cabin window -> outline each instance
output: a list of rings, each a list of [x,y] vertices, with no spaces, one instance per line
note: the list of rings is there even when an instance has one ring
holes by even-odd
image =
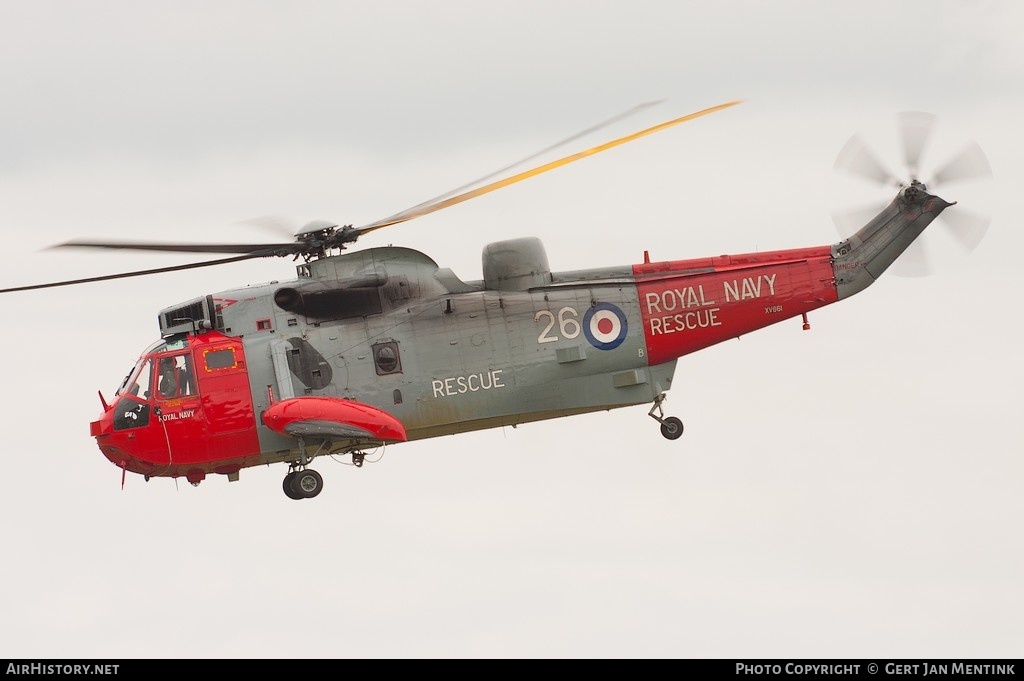
[[[207,371],[211,371],[219,369],[236,368],[236,362],[234,348],[224,348],[226,349],[209,350],[204,353],[204,357]]]
[[[397,373],[401,373],[401,365],[398,346],[397,342],[391,341],[373,345],[372,350],[377,375],[385,375]]]

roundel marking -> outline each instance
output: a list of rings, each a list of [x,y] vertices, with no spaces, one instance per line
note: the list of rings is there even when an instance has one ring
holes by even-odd
[[[621,309],[611,303],[597,303],[588,309],[583,318],[582,323],[583,331],[588,341],[595,347],[601,350],[611,350],[616,348],[625,340],[628,329],[627,319]]]

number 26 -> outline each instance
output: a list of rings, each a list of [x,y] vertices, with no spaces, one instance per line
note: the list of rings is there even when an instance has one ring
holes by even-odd
[[[558,311],[557,320],[561,336],[567,339],[572,339],[579,335],[581,328],[577,319],[578,313],[573,307],[563,307]],[[551,310],[538,310],[535,315],[535,321],[547,320],[546,325],[540,333],[537,340],[540,344],[559,341],[559,337],[555,335],[549,335],[556,323],[556,316]]]

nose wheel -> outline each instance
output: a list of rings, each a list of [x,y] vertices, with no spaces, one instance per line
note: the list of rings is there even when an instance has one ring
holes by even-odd
[[[673,440],[677,439],[683,434],[684,428],[682,421],[676,417],[665,417],[663,411],[662,404],[666,398],[666,394],[662,393],[655,398],[654,403],[649,413],[650,416],[661,424],[661,433],[666,439]]]

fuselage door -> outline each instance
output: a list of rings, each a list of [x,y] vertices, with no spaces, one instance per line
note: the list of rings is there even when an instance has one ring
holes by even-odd
[[[195,375],[194,359],[190,351],[185,352],[161,353],[154,357],[155,371],[152,384],[155,388],[152,399],[158,428],[162,430],[170,449],[171,460],[179,464],[204,461],[208,453],[205,445],[207,432]]]
[[[196,366],[196,374],[202,407],[210,440],[209,445],[212,455],[219,459],[254,454],[259,452],[256,424],[243,346],[239,339],[220,337],[205,343],[195,343],[193,356]]]

